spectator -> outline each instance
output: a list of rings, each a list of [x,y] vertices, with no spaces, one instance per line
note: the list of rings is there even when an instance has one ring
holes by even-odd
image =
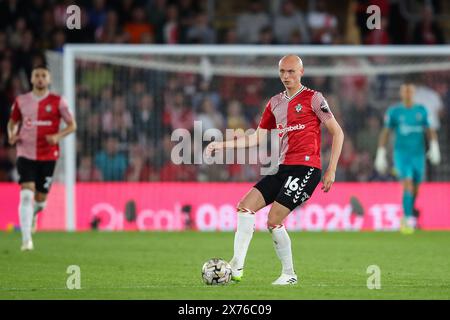
[[[106,15],[105,19],[102,25],[97,28],[95,35],[98,42],[107,43],[121,43],[128,42],[129,35],[122,30],[119,23],[117,12],[113,10],[109,10]]]
[[[96,167],[100,170],[104,181],[120,181],[124,180],[125,174],[127,167],[127,160],[124,154],[119,151],[119,141],[116,136],[110,135],[106,140],[104,144],[104,148],[96,154],[95,159],[95,163]]]
[[[274,31],[275,37],[278,43],[285,44],[289,43],[291,36],[294,32],[298,32],[301,36],[301,43],[309,43],[308,31],[306,27],[306,22],[301,12],[297,10],[293,1],[289,0],[286,0],[282,3],[280,12],[275,16],[274,23]]]
[[[105,20],[106,20],[107,14],[106,4],[105,0],[93,0],[93,5],[88,12],[89,21],[89,25],[94,29],[96,29],[104,24]]]
[[[162,167],[160,171],[160,181],[192,181],[197,179],[197,174],[195,165],[183,164],[183,166],[174,164],[170,159],[170,155],[172,151],[174,144],[171,140],[170,135],[166,134],[163,138],[162,145],[159,152],[165,155],[166,160]],[[191,159],[192,162],[192,156]]]
[[[356,179],[357,163],[358,159],[358,155],[354,148],[353,142],[349,139],[345,139],[343,146],[341,155],[338,166],[339,167],[338,171],[343,170],[345,176],[345,180],[350,181],[355,181]]]
[[[366,93],[362,91],[356,94],[353,98],[353,101],[349,107],[347,113],[346,111],[346,116],[351,120],[346,123],[346,127],[347,131],[353,135],[356,135],[366,124],[361,120],[374,114],[374,110],[371,106],[366,99]]]
[[[124,30],[129,36],[129,42],[134,44],[141,43],[143,36],[148,34],[153,37],[154,35],[154,29],[152,25],[146,21],[146,17],[144,9],[141,7],[135,7],[132,12],[132,21],[125,24]]]
[[[126,180],[130,182],[147,181],[153,181],[157,179],[157,173],[155,169],[149,164],[147,160],[144,156],[144,151],[142,147],[136,144],[131,146],[130,151],[129,159],[130,159],[129,165],[125,174]]]
[[[379,29],[375,29],[368,32],[365,39],[365,44],[372,45],[387,45],[391,43],[391,42],[388,31],[388,19],[382,15],[381,20],[381,28]]]
[[[66,42],[66,36],[63,30],[59,29],[55,30],[52,36],[52,43],[51,48],[54,52],[55,51],[62,53],[63,51],[63,47]]]
[[[86,155],[81,158],[81,159],[80,163],[78,167],[77,176],[77,181],[84,182],[95,182],[100,181],[102,180],[102,176],[100,170],[97,169],[93,164],[92,158],[90,156]]]
[[[261,30],[269,25],[270,23],[269,15],[265,11],[261,0],[251,0],[249,3],[249,7],[247,11],[238,15],[237,20],[237,36],[240,42],[245,43],[255,43],[259,42]]]
[[[124,142],[128,140],[127,139],[132,137],[130,133],[133,126],[132,118],[131,114],[129,110],[127,110],[125,100],[123,96],[116,96],[113,101],[112,107],[103,114],[102,121],[102,127],[104,131],[109,134],[114,133],[119,140]]]
[[[210,81],[209,81],[202,79],[199,83],[197,92],[193,95],[192,100],[192,104],[194,108],[194,110],[198,110],[199,107],[202,102],[206,99],[210,100],[216,110],[218,110],[221,103],[221,98],[219,94],[214,90],[212,90]]]
[[[237,30],[234,28],[227,28],[229,29],[225,30],[221,43],[224,44],[234,45],[239,42],[237,34]]]
[[[338,33],[337,29],[338,23],[336,16],[331,13],[327,11],[326,2],[323,0],[318,0],[316,3],[316,10],[309,13],[308,18],[308,25],[312,33],[312,43],[317,44],[333,44]]]
[[[0,30],[4,30],[9,31],[11,30],[12,26],[14,26],[16,22],[26,11],[26,4],[18,0],[11,0],[7,1],[0,1]]]
[[[434,15],[432,6],[425,5],[422,14],[422,20],[415,25],[414,30],[413,40],[415,44],[424,44],[428,45],[443,44],[444,42],[444,37],[441,29],[437,22],[434,19]]]
[[[181,93],[176,93],[174,96],[174,100],[172,105],[166,105],[164,115],[163,121],[167,124],[173,129],[182,128],[190,130],[193,129],[193,113],[191,107],[186,105],[186,100],[185,96]]]
[[[276,40],[275,40],[272,28],[269,26],[265,26],[267,27],[262,28],[260,32],[258,40],[258,44],[265,45],[272,45],[277,44]]]
[[[369,157],[374,161],[378,144],[378,137],[381,130],[380,121],[375,115],[365,116],[364,126],[356,135],[356,147],[358,152],[367,152]]]
[[[232,100],[228,105],[227,110],[227,129],[241,129],[246,130],[247,126],[247,122],[244,116],[243,117],[242,107],[240,102],[236,100]]]
[[[166,17],[166,22],[164,23],[163,30],[163,42],[167,44],[175,44],[180,42],[179,28],[178,17],[178,8],[174,5],[172,5],[168,7]]]
[[[202,12],[197,14],[193,24],[189,29],[187,33],[187,41],[190,43],[209,44],[213,44],[216,40],[216,36],[215,31],[209,24],[207,14]]]
[[[135,135],[146,141],[152,138],[154,139],[158,137],[158,132],[161,131],[160,118],[159,110],[155,110],[154,103],[154,97],[149,94],[144,94],[140,99],[138,104],[137,109],[133,114],[134,117],[133,122],[134,123],[133,130],[135,130]]]
[[[424,105],[428,112],[430,127],[435,130],[439,132],[440,124],[440,119],[443,114],[444,109],[442,99],[438,93],[429,85],[426,85],[426,80],[424,82],[416,86],[416,89],[414,99],[416,103]],[[424,79],[430,79],[430,75],[424,75]]]
[[[165,29],[169,19],[168,15],[173,15],[173,12],[169,13],[172,9],[170,8],[175,6],[173,5],[167,6],[167,0],[156,0],[152,1],[147,1],[146,11],[150,22],[154,27],[155,29],[155,43],[170,43],[165,41],[164,42],[165,34]]]
[[[15,27],[9,34],[9,42],[12,48],[13,49],[17,49],[21,46],[24,33],[27,31],[27,26],[26,19],[23,17],[19,17],[15,23]]]
[[[217,112],[212,101],[206,97],[201,104],[200,112],[197,117],[197,121],[201,121],[203,132],[209,129],[213,129],[224,130],[224,120],[221,114]]]
[[[180,22],[180,43],[188,43],[187,35],[188,31],[194,24],[197,14],[197,8],[195,8],[195,5],[192,0],[179,0],[178,3]]]

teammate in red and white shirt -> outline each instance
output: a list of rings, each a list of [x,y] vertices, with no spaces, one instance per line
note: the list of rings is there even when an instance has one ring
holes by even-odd
[[[76,123],[70,112],[67,104],[61,96],[49,92],[49,86],[51,82],[51,77],[48,68],[39,66],[32,70],[31,81],[33,88],[31,92],[21,95],[16,98],[11,110],[10,119],[8,123],[8,133],[9,143],[17,147],[17,168],[19,175],[19,182],[21,186],[20,196],[19,213],[22,236],[22,250],[33,250],[33,243],[31,234],[36,225],[37,213],[45,208],[47,196],[50,188],[55,167],[59,154],[59,140],[76,130]],[[60,131],[61,118],[66,124],[65,128]]]
[[[234,241],[234,256],[230,262],[232,269],[232,279],[238,283],[242,277],[245,258],[253,234],[255,223],[255,212],[272,203],[268,216],[267,225],[273,239],[276,252],[282,264],[282,275],[272,283],[278,285],[296,284],[298,280],[294,270],[290,238],[282,223],[292,210],[310,198],[321,178],[321,161],[320,157],[321,137],[321,123],[325,126],[333,137],[331,155],[328,168],[323,176],[323,187],[324,193],[329,191],[335,179],[335,173],[344,138],[343,131],[335,119],[327,102],[320,92],[309,89],[302,85],[301,81],[304,71],[302,60],[298,56],[288,55],[279,60],[279,76],[286,90],[272,97],[268,102],[257,130],[254,134],[223,142],[213,142],[208,145],[207,150],[208,156],[218,150],[232,148],[244,148],[258,145],[261,140],[267,137],[267,130],[279,129],[280,145],[279,166],[276,174],[266,176],[257,183],[240,201],[237,206],[238,216],[237,228]]]

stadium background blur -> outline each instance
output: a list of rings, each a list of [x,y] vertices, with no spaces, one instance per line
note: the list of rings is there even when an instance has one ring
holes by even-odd
[[[33,65],[45,64],[45,50],[62,52],[65,43],[200,44],[314,44],[365,44],[369,45],[408,44],[430,45],[447,43],[450,38],[450,4],[446,1],[374,1],[322,1],[318,0],[288,1],[204,1],[178,0],[76,1],[82,10],[82,30],[69,30],[65,28],[67,8],[73,1],[28,1],[0,0],[0,98],[1,122],[0,181],[17,181],[15,166],[15,149],[7,145],[6,126],[14,96],[30,90],[29,77]],[[201,120],[204,127],[255,129],[268,97],[282,90],[279,80],[247,77],[223,77],[207,80],[196,74],[185,74],[182,78],[169,73],[156,76],[148,70],[135,70],[127,75],[125,88],[120,80],[123,73],[119,67],[94,65],[77,74],[77,181],[256,181],[260,173],[254,165],[196,166],[192,165],[176,166],[170,160],[170,133],[177,128],[193,129],[193,120]],[[309,77],[307,64],[303,84],[323,92],[347,135],[337,173],[337,181],[358,181],[395,180],[394,175],[380,176],[372,168],[384,111],[397,97],[399,82],[387,77],[346,76],[342,77]],[[437,95],[439,102],[432,112],[435,116],[434,125],[438,131],[443,158],[442,165],[429,174],[428,180],[450,180],[449,154],[450,80],[429,72],[414,78],[428,95]],[[381,7],[383,29],[370,31],[366,27],[366,7],[372,3]],[[324,135],[323,155],[329,152],[331,141]]]

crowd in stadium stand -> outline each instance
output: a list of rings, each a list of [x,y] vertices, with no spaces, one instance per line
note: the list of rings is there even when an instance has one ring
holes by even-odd
[[[11,105],[15,96],[30,90],[28,79],[33,66],[45,64],[44,50],[62,52],[64,44],[70,43],[253,44],[445,44],[445,33],[436,20],[433,11],[439,11],[442,5],[441,1],[423,1],[422,19],[409,22],[399,11],[398,2],[367,0],[349,1],[350,15],[346,16],[346,21],[354,21],[353,28],[345,27],[328,1],[316,0],[314,11],[299,6],[296,1],[242,1],[241,9],[233,13],[233,22],[217,26],[220,20],[218,8],[212,18],[206,1],[180,0],[76,1],[81,7],[81,30],[67,30],[66,25],[66,9],[73,1],[10,0],[0,2],[0,136],[2,147],[0,153],[0,181],[14,181],[15,149],[7,146],[6,127]],[[257,127],[263,106],[273,92],[272,82],[253,78],[224,78],[211,82],[194,75],[186,75],[182,79],[166,75],[158,90],[145,81],[147,74],[131,75],[126,88],[115,88],[114,83],[117,70],[94,65],[81,75],[82,79],[77,87],[77,117],[79,128],[77,134],[77,177],[79,181],[255,181],[260,171],[253,165],[203,166],[199,165],[177,166],[170,161],[170,151],[174,144],[170,139],[170,133],[178,127],[192,130],[193,120],[201,120],[204,128],[240,128],[245,129]],[[330,94],[330,78],[317,77],[305,79],[307,86],[325,93],[336,117],[347,132],[337,180],[368,181],[381,178],[374,173],[372,165],[384,110],[370,104],[367,99],[368,86],[364,79],[344,78],[341,85],[348,90],[337,95]],[[365,10],[370,3],[381,6],[383,29],[372,32],[367,31]],[[331,141],[324,135],[323,159],[327,159]],[[439,91],[440,98],[449,101],[450,92],[447,86]],[[99,73],[103,81],[99,85]],[[96,82],[90,81],[95,74]]]

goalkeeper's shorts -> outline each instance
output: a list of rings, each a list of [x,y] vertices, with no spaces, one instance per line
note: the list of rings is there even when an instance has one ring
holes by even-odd
[[[426,163],[425,158],[425,154],[415,154],[398,152],[394,152],[394,167],[396,175],[399,180],[403,180],[410,179],[415,183],[419,183],[423,181],[425,176],[425,167]]]

